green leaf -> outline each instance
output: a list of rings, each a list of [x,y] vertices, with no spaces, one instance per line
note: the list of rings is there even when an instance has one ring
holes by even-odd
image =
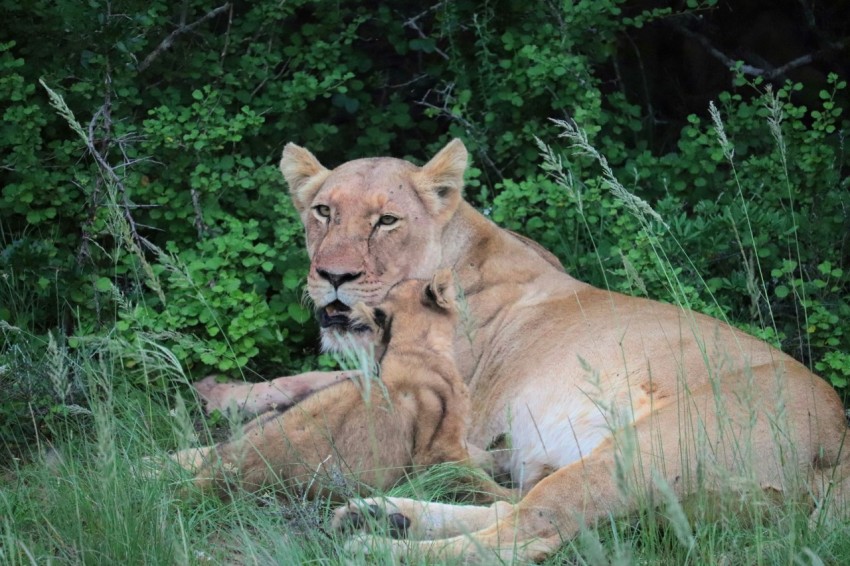
[[[287,308],[287,311],[291,318],[300,324],[307,322],[312,317],[312,313],[299,304],[297,303],[290,303]]]
[[[283,281],[285,289],[293,290],[297,289],[301,284],[302,279],[300,273],[294,270],[287,270],[284,276]]]

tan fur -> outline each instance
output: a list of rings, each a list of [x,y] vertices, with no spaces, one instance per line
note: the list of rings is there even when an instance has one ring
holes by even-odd
[[[596,289],[569,276],[545,250],[494,225],[459,196],[466,150],[456,139],[422,168],[394,158],[358,159],[328,172],[306,151],[289,144],[280,163],[305,226],[311,265],[307,288],[317,307],[380,303],[394,285],[407,278],[429,278],[441,267],[454,267],[466,302],[454,342],[454,359],[472,395],[469,442],[477,446],[506,445],[498,460],[527,496],[517,506],[460,507],[397,499],[375,502],[409,519],[411,537],[441,539],[392,542],[399,555],[414,546],[423,551],[488,563],[497,555],[503,559],[539,559],[576,534],[583,524],[636,509],[640,498],[658,497],[658,489],[683,498],[699,490],[765,491],[822,497],[827,476],[841,486],[841,447],[847,430],[841,401],[829,385],[792,358],[720,321],[673,306]],[[329,419],[341,413],[321,393],[303,403]],[[328,348],[342,346],[342,335],[331,327],[322,333]],[[356,501],[337,511],[335,525],[341,525],[363,502]],[[213,407],[235,397],[227,395],[207,398]],[[390,226],[380,225],[379,218],[388,214],[400,219]],[[272,381],[285,390],[289,377]],[[369,546],[359,538],[351,544]],[[238,394],[252,396],[244,387]]]
[[[338,498],[363,487],[387,489],[411,472],[440,463],[455,462],[470,467],[470,474],[457,480],[475,492],[474,499],[486,500],[507,495],[509,491],[488,480],[483,471],[472,468],[488,461],[482,450],[475,449],[472,457],[466,443],[469,402],[468,390],[453,362],[453,342],[457,316],[453,278],[449,270],[438,271],[430,283],[412,280],[397,285],[378,308],[356,303],[350,317],[350,325],[377,343],[388,343],[381,359],[380,376],[352,379],[322,390],[285,413],[273,410],[260,416],[246,426],[243,436],[213,447],[182,451],[174,456],[175,461],[196,473],[195,484],[201,488],[217,487],[224,496],[231,485],[251,490],[278,484],[291,493],[314,495],[327,494]],[[386,319],[386,327],[378,321],[377,312]]]

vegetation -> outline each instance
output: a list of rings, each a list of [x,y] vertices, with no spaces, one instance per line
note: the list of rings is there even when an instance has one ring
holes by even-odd
[[[0,2],[10,26],[0,33],[0,376],[0,451],[10,455],[0,494],[0,562],[186,562],[339,559],[339,545],[316,527],[328,504],[297,502],[283,510],[243,494],[230,502],[177,502],[172,476],[140,482],[136,461],[195,441],[196,410],[187,383],[214,371],[253,380],[335,364],[315,351],[316,331],[302,297],[307,264],[301,229],[276,166],[284,142],[295,140],[331,166],[355,157],[386,154],[423,161],[451,137],[462,137],[473,154],[466,195],[500,224],[536,239],[559,256],[569,272],[593,284],[682,304],[727,320],[791,352],[844,393],[850,385],[850,177],[847,173],[847,50],[840,17],[804,2],[759,12],[759,2],[623,2],[528,2],[459,0],[416,9],[299,0],[214,3],[201,1]],[[686,544],[648,508],[639,518],[599,526],[563,551],[559,559],[583,562],[827,562],[849,556],[845,524],[822,524],[810,530],[803,511],[788,503],[766,524],[731,518],[690,524],[696,545]],[[787,21],[806,22],[806,34],[788,33],[777,42],[752,39],[759,29],[784,30]],[[421,486],[423,496],[434,497],[438,478]],[[744,43],[765,47],[753,63]]]

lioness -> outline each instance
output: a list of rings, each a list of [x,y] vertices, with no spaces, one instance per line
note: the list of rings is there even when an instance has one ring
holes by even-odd
[[[174,460],[195,472],[195,484],[201,488],[218,487],[224,495],[231,482],[253,490],[279,481],[298,494],[334,496],[364,486],[386,490],[410,472],[447,461],[467,464],[468,476],[458,474],[457,481],[481,502],[510,494],[473,465],[493,466],[491,455],[476,447],[466,447],[467,427],[470,415],[468,390],[455,367],[453,345],[458,314],[452,271],[439,269],[430,282],[414,280],[397,284],[378,308],[357,303],[347,318],[345,330],[377,347],[376,356],[380,357],[380,376],[361,376],[322,390],[286,412],[272,409],[247,425],[243,436],[216,446],[179,452]]]
[[[508,473],[526,495],[517,505],[451,506],[401,499],[374,501],[407,518],[410,538],[442,539],[390,541],[394,552],[403,553],[409,547],[488,562],[496,555],[504,559],[539,559],[550,553],[582,527],[608,515],[625,515],[638,507],[638,500],[661,489],[682,498],[698,489],[729,489],[733,486],[826,496],[824,477],[846,484],[835,466],[848,467],[840,448],[847,430],[842,404],[832,388],[791,357],[717,320],[670,305],[597,289],[566,275],[557,260],[535,243],[498,227],[461,198],[467,150],[455,139],[422,167],[393,158],[357,159],[328,171],[308,150],[288,143],[279,164],[304,225],[311,265],[308,277],[308,293],[317,306],[324,346],[331,350],[343,346],[349,308],[360,301],[376,306],[401,279],[431,277],[439,268],[454,268],[469,307],[454,340],[454,357],[472,396],[469,442],[480,447],[509,438]],[[266,385],[200,383],[197,387],[212,408],[236,401],[256,410],[272,404],[288,404],[308,383],[317,388],[349,376],[341,372],[277,378]],[[341,412],[320,393],[310,400],[315,414],[337,419]],[[337,511],[334,523],[341,526],[363,503],[355,501]]]

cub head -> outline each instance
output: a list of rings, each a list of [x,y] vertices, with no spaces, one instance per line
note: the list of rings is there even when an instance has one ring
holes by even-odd
[[[436,352],[444,352],[451,357],[458,313],[455,282],[450,269],[439,269],[430,281],[412,280],[401,282],[393,288],[383,302],[374,308],[361,302],[356,304],[349,313],[348,331],[353,334],[359,334],[376,346],[376,356],[381,357],[392,342],[413,342],[418,345],[427,346]]]
[[[350,161],[332,170],[327,169],[307,150],[290,143],[284,149],[280,168],[288,184],[291,197],[305,227],[307,248],[311,263],[308,279],[308,292],[316,307],[325,349],[340,349],[353,338],[357,339],[357,333],[350,333],[348,341],[342,338],[350,331],[349,318],[351,307],[360,302],[370,306],[377,306],[399,282],[409,279],[430,279],[442,261],[441,239],[443,230],[460,203],[467,152],[462,142],[456,138],[422,167],[395,158],[373,158]]]

